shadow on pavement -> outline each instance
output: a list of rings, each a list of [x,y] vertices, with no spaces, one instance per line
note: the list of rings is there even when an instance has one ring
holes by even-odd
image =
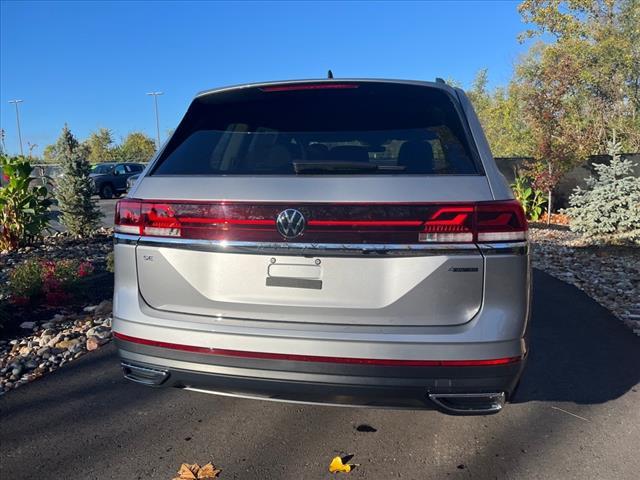
[[[541,401],[563,401],[581,404],[593,404],[602,403],[619,397],[640,382],[640,337],[635,335],[607,310],[578,289],[538,270],[534,270],[533,314],[530,329],[530,350],[528,362],[522,382],[513,402],[518,403],[536,400]]]

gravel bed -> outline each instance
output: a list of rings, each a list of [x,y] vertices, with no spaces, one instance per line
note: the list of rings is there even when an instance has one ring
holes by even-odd
[[[579,288],[615,315],[637,334],[640,335],[640,246],[617,246],[611,245],[599,246],[589,245],[576,234],[566,228],[553,226],[549,228],[530,228],[529,235],[532,245],[532,260],[533,266]]]
[[[103,269],[106,265],[106,257],[113,248],[112,229],[102,228],[91,237],[80,239],[73,238],[64,232],[45,237],[40,245],[21,248],[14,252],[0,251],[0,284],[4,284],[12,267],[29,259],[36,258],[48,260],[76,259],[90,261],[96,268]]]
[[[102,346],[111,339],[111,316],[112,306],[110,301],[106,300],[99,304],[85,307],[81,313],[68,315],[58,314],[47,320],[22,322],[21,327],[25,333],[18,338],[0,341],[0,395],[38,378],[85,354]]]

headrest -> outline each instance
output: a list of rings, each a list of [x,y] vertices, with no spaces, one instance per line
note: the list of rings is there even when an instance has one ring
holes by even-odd
[[[404,171],[408,173],[434,173],[433,159],[433,150],[431,144],[428,142],[412,141],[405,141],[402,145],[399,151],[398,158],[398,165],[406,167]]]
[[[329,160],[329,148],[325,144],[319,143],[310,144],[307,148],[307,153],[310,160]]]
[[[366,148],[361,146],[349,145],[343,145],[334,147],[330,150],[330,154],[331,160],[339,161],[360,162],[368,162],[369,160],[368,152]]]

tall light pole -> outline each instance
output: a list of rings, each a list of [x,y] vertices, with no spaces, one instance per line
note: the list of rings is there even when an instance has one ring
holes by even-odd
[[[159,121],[158,106],[158,102],[157,98],[158,96],[163,94],[163,92],[151,92],[146,94],[154,97],[155,111],[156,120],[157,138],[157,149],[161,148],[160,147],[160,136]]]
[[[17,129],[19,139],[20,151],[21,156],[23,156],[23,148],[21,135],[20,122],[18,104],[23,102],[23,100],[21,100],[15,99],[8,102],[9,103],[13,103],[15,106],[16,113]]]

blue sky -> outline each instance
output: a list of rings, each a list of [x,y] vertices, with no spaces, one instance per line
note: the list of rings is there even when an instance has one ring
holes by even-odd
[[[0,10],[0,127],[6,131],[5,146],[10,153],[19,151],[14,107],[6,102],[16,98],[25,100],[20,107],[23,143],[38,144],[37,153],[56,139],[65,121],[80,139],[99,127],[111,127],[117,140],[136,129],[155,137],[153,102],[145,93],[156,89],[165,93],[159,98],[161,134],[176,126],[195,92],[217,86],[265,80],[324,77],[329,67],[337,77],[374,77],[419,79],[454,78],[468,86],[479,69],[488,67],[492,86],[506,83],[520,54],[526,50],[515,38],[525,27],[517,12],[517,2],[445,1],[421,2],[178,2],[49,2],[1,1]]]

